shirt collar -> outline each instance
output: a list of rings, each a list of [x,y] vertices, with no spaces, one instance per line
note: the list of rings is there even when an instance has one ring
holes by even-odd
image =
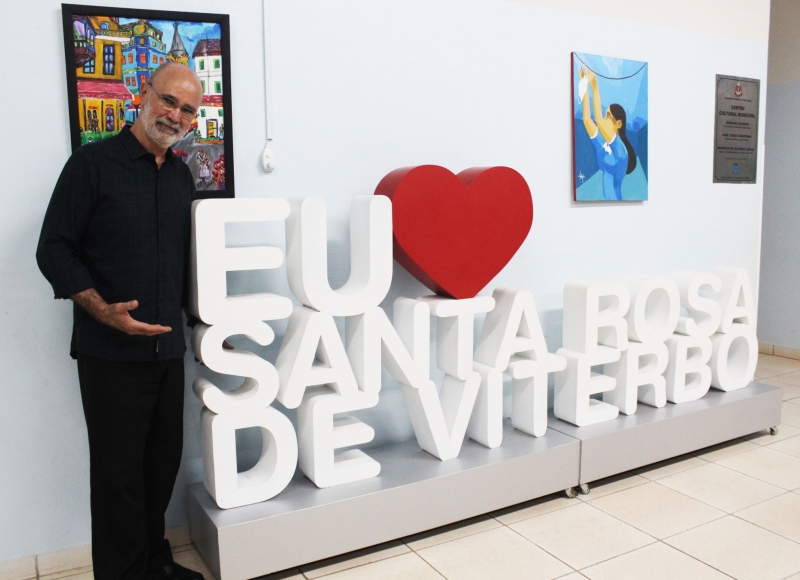
[[[129,155],[130,159],[136,159],[146,155],[153,155],[148,152],[130,130],[130,125],[125,124],[119,133],[120,138]],[[167,149],[165,156],[165,161],[168,161],[172,159],[174,155],[171,147]]]

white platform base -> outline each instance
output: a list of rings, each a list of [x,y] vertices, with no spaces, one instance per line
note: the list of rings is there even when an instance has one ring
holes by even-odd
[[[245,580],[424,531],[576,486],[578,481],[580,442],[552,429],[539,439],[515,430],[506,422],[502,447],[490,449],[467,439],[458,458],[443,462],[420,449],[416,440],[370,449],[366,452],[381,464],[381,474],[376,478],[320,490],[298,472],[285,491],[267,502],[226,510],[219,509],[200,483],[190,486],[187,500],[191,538],[219,580]]]
[[[579,428],[550,416],[548,424],[550,428],[561,432],[581,441],[580,483],[584,484],[697,450],[779,425],[781,410],[781,389],[753,382],[746,388],[730,392],[712,390],[700,400],[678,405],[670,403],[659,409],[640,403],[634,415],[621,415],[614,420]]]
[[[636,414],[581,429],[553,418],[545,436],[537,439],[515,430],[506,421],[503,446],[491,450],[467,439],[458,458],[443,462],[422,451],[414,441],[371,449],[367,453],[382,464],[380,477],[326,489],[318,489],[299,472],[285,491],[270,501],[228,510],[219,509],[200,483],[188,487],[189,535],[219,580],[243,580],[290,568],[431,529],[573,487],[762,430],[780,424],[781,390],[754,382],[745,389],[726,393],[713,390],[700,401],[656,409],[642,404]]]

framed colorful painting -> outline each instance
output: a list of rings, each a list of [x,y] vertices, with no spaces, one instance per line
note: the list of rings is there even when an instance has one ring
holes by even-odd
[[[572,57],[572,116],[574,201],[642,201],[648,199],[648,65],[644,62],[573,52]]]
[[[229,15],[131,9],[62,4],[71,141],[74,150],[86,144],[116,135],[124,125],[135,123],[140,111],[140,89],[158,67],[168,62],[182,63],[196,72],[203,86],[203,96],[197,117],[188,130],[172,147],[174,153],[187,163],[192,173],[200,197],[234,197],[229,27]]]

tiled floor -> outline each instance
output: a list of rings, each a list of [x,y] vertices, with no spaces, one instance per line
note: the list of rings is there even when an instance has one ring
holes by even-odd
[[[784,389],[783,422],[777,437],[765,432],[594,483],[590,494],[573,499],[557,494],[412,537],[265,577],[264,580],[298,580],[322,578],[329,580],[467,580],[560,579],[564,580],[709,579],[800,580],[800,361],[761,354],[756,373],[757,380]],[[213,577],[192,545],[178,547],[174,558],[184,565],[202,570],[209,580]],[[76,570],[75,580],[91,577],[82,570]]]

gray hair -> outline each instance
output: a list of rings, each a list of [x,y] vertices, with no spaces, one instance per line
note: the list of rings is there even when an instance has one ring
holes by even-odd
[[[175,67],[179,67],[186,70],[191,72],[194,79],[195,79],[197,85],[201,90],[202,94],[202,85],[200,81],[195,72],[186,66],[180,63],[174,62],[166,62],[155,69],[151,75],[149,81],[151,83],[155,81],[161,74],[162,72],[166,71]]]

